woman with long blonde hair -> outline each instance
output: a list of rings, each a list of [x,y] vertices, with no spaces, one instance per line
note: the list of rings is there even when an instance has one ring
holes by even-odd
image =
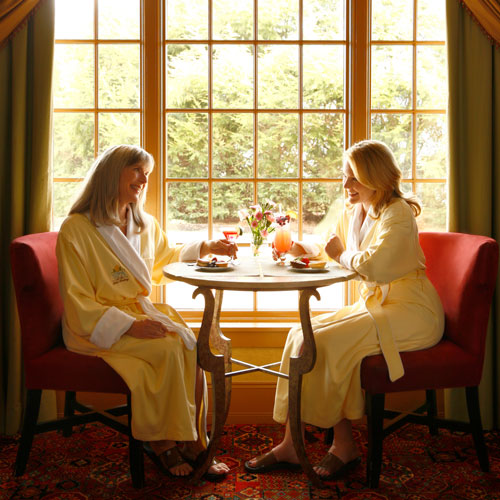
[[[363,357],[379,353],[384,355],[391,380],[398,380],[404,372],[399,353],[433,346],[441,339],[444,326],[444,316],[439,296],[426,276],[424,255],[419,244],[416,217],[422,211],[418,202],[412,195],[403,194],[400,186],[401,172],[390,149],[380,141],[369,140],[356,143],[344,153],[343,185],[347,199],[335,231],[322,248],[302,242],[295,243],[290,252],[295,257],[306,254],[311,258],[322,259],[329,258],[359,274],[359,300],[352,305],[313,318],[312,322],[318,355],[313,370],[303,376],[301,417],[303,422],[324,428],[334,427],[334,442],[315,470],[322,479],[329,480],[342,477],[360,463],[359,452],[353,437],[351,421],[364,416],[364,399],[361,387],[360,368]],[[293,470],[299,469],[288,422],[288,380],[279,378],[275,397],[274,420],[286,424],[284,439],[269,452],[246,462],[245,467],[249,472],[260,473],[282,468]],[[303,340],[301,327],[293,327],[289,333],[282,357],[281,371],[288,372],[290,357],[299,355]]]
[[[226,240],[208,240],[177,247],[169,245],[167,237],[156,220],[143,210],[149,176],[154,166],[153,157],[139,146],[120,145],[109,148],[94,162],[82,191],[60,229],[57,246],[61,293],[64,305],[63,322],[63,338],[68,349],[78,353],[100,357],[119,373],[130,389],[132,409],[132,432],[135,438],[147,442],[155,460],[164,471],[177,477],[191,474],[194,460],[207,444],[197,432],[197,424],[204,399],[205,386],[203,374],[197,366],[196,341],[193,333],[174,309],[166,304],[153,304],[149,298],[153,285],[162,285],[165,281],[162,270],[165,265],[178,260],[196,260],[209,253],[235,256],[237,245]],[[228,467],[224,464],[213,463],[207,477],[216,479],[227,473]],[[176,442],[185,442],[186,446],[179,448]]]

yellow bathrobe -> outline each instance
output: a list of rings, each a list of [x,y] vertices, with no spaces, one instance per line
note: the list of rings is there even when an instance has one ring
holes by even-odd
[[[343,261],[362,278],[359,288],[360,298],[355,304],[343,308],[336,312],[318,316],[312,320],[317,350],[316,363],[312,371],[303,376],[301,414],[303,422],[325,428],[329,428],[345,418],[352,420],[362,418],[364,411],[364,400],[360,379],[360,368],[363,357],[382,352],[388,365],[391,379],[395,380],[404,374],[399,352],[415,350],[433,346],[441,339],[444,326],[444,316],[439,296],[425,274],[425,259],[418,241],[418,229],[410,206],[403,199],[395,199],[382,213],[378,219],[368,221],[370,226],[361,237],[357,248],[346,250]],[[289,333],[283,353],[281,371],[288,373],[290,356],[297,356],[304,340],[301,327],[294,327]],[[357,206],[349,206],[344,211],[335,231],[347,249],[354,236],[348,232],[357,230],[353,221]],[[288,383],[286,379],[279,379],[275,396],[274,419],[285,424],[288,414]]]
[[[182,441],[197,439],[195,421],[195,388],[196,348],[188,351],[178,334],[170,334],[160,339],[139,339],[124,335],[135,319],[146,319],[137,297],[141,294],[147,294],[146,290],[117,256],[86,215],[74,214],[65,220],[60,230],[57,245],[57,254],[60,278],[60,288],[64,304],[63,325],[63,337],[68,350],[84,354],[100,356],[118,372],[130,389],[132,397],[132,432],[135,438],[146,441],[166,439]],[[166,282],[161,269],[166,265],[178,260],[182,247],[170,248],[166,236],[155,219],[150,216],[146,229],[136,236],[140,239],[140,255],[144,261],[154,284],[158,285]],[[175,322],[186,325],[176,311],[169,306],[156,304],[157,308]]]

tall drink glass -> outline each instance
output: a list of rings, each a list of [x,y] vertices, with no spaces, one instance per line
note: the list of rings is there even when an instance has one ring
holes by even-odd
[[[284,265],[286,254],[291,248],[292,244],[291,230],[289,222],[284,223],[279,225],[275,230],[274,247],[278,255],[279,259],[278,265]]]

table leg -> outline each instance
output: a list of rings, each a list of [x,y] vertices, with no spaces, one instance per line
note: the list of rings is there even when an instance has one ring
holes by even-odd
[[[193,474],[193,481],[199,480],[209,467],[215,455],[223,430],[229,406],[231,391],[231,377],[226,381],[225,373],[226,369],[226,364],[230,363],[231,350],[230,341],[220,333],[219,325],[220,309],[222,301],[222,292],[217,294],[216,300],[209,288],[201,287],[195,290],[193,297],[202,294],[205,300],[205,307],[197,344],[197,351],[198,363],[203,370],[210,372],[211,376],[213,405],[211,430],[209,444],[203,455],[203,459]],[[214,345],[225,354],[213,354],[210,347],[210,340],[212,336]]]
[[[310,317],[309,299],[313,295],[319,300],[319,293],[314,289],[306,289],[301,292],[299,303],[299,308],[301,323],[304,339],[303,347],[300,355],[296,357],[291,357],[290,361],[289,378],[289,421],[292,438],[301,466],[311,482],[318,487],[324,487],[324,485],[319,477],[314,471],[309,461],[305,450],[301,427],[301,392],[302,376],[313,369],[316,359],[316,349]]]

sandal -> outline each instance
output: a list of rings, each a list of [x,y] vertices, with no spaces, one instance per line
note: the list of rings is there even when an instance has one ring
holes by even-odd
[[[186,445],[180,449],[180,453],[186,462],[190,464],[193,468],[197,468],[204,459],[205,458],[204,451],[202,451],[196,456],[194,456],[188,451]],[[206,480],[213,482],[219,481],[227,476],[227,472],[213,473],[206,471],[203,476]],[[211,464],[209,468],[220,463],[222,463],[214,457]]]
[[[323,475],[318,474],[321,480],[327,481],[340,478],[344,476],[353,469],[359,465],[361,461],[360,456],[346,463],[343,462],[340,458],[333,454],[328,451],[321,461],[317,466],[323,468],[327,470],[327,474]]]
[[[186,478],[190,476],[192,472],[184,475],[180,474],[175,474],[170,470],[184,464],[191,465],[182,455],[176,445],[170,448],[157,455],[152,449],[148,443],[144,443],[144,449],[148,455],[159,469],[163,472],[174,478]]]
[[[268,452],[257,457],[255,465],[251,465],[249,460],[244,463],[244,468],[249,472],[258,474],[259,473],[263,473],[270,472],[276,470],[280,470],[285,469],[293,472],[297,472],[301,470],[301,465],[297,463],[293,463],[284,461],[278,461],[276,457],[272,451]]]

